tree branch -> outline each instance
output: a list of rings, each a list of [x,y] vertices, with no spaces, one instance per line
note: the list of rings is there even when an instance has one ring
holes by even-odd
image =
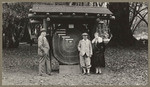
[[[133,16],[130,22],[129,21],[129,26],[131,29],[131,26],[134,20],[137,15],[136,11],[137,3],[134,3],[132,4],[136,4],[134,8],[132,7],[128,7],[134,10],[132,11],[133,10],[129,10],[133,13]]]
[[[137,28],[137,27],[143,20],[142,18],[132,30],[132,33],[134,33],[134,32]],[[148,13],[149,12],[145,13],[143,17],[145,17]]]

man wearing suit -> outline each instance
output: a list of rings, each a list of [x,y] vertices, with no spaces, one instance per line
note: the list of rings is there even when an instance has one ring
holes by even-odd
[[[38,54],[40,58],[39,61],[39,75],[42,76],[46,76],[51,75],[51,67],[49,55],[49,48],[50,50],[49,44],[46,38],[46,31],[43,27],[41,30],[41,33],[39,37],[38,38]]]
[[[83,39],[79,41],[78,48],[78,49],[80,53],[79,52],[80,59],[80,63],[81,67],[83,70],[83,74],[86,74],[86,72],[89,76],[90,74],[91,61],[90,57],[91,57],[93,53],[92,52],[92,47],[91,42],[88,38],[87,39],[88,35],[87,33],[83,33],[83,35],[82,33]]]

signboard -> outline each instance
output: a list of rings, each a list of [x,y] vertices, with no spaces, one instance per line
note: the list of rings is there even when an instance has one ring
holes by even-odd
[[[74,24],[69,24],[68,27],[70,28],[74,28]]]

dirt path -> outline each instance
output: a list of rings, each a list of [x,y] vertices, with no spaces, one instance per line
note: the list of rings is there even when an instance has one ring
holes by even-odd
[[[2,80],[2,84],[5,85],[146,85],[148,80],[148,62],[147,53],[148,53],[147,49],[129,49],[107,48],[106,53],[106,67],[103,71],[103,74],[100,75],[92,74],[90,76],[78,74],[60,74],[56,72],[52,72],[52,76],[46,77],[42,77],[37,75],[38,70],[37,67],[38,64],[35,62],[37,61],[36,56],[37,58],[36,50],[36,46],[31,47],[26,45],[17,49],[9,50],[4,50],[3,53],[3,65]],[[126,54],[125,55],[125,56],[122,55]]]
[[[46,77],[42,77],[37,75],[37,72],[36,72],[32,70],[27,70],[21,71],[21,70],[17,72],[18,71],[10,72],[3,72],[3,85],[145,85],[147,83],[145,79],[141,76],[135,75],[137,76],[128,73],[122,72],[118,72],[118,73],[110,71],[107,69],[106,68],[102,75],[91,74],[90,76],[77,74],[59,74],[55,72],[52,73],[52,76]]]

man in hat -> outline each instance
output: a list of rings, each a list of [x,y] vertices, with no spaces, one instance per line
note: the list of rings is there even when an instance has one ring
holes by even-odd
[[[83,33],[83,35],[82,33],[83,39],[79,41],[78,48],[78,49],[80,53],[79,52],[80,59],[80,63],[81,67],[83,70],[83,74],[87,74],[90,75],[91,60],[90,57],[91,57],[93,53],[92,52],[92,47],[91,42],[88,38],[87,39],[88,35],[87,33]]]
[[[49,48],[50,50],[49,44],[46,38],[46,31],[43,27],[41,30],[41,33],[39,37],[38,38],[38,55],[40,56],[39,63],[39,75],[42,76],[46,76],[51,75],[51,67],[49,55]]]

